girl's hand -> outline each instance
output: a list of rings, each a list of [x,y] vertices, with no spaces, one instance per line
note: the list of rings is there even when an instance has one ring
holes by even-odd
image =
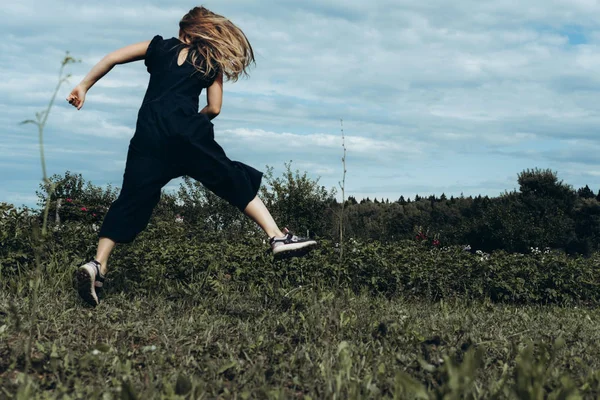
[[[77,85],[71,92],[67,98],[66,99],[68,102],[79,110],[81,109],[84,103],[86,94],[87,91],[80,85]]]

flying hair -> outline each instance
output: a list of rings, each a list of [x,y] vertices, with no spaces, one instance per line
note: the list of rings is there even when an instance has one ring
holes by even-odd
[[[211,11],[201,6],[192,9],[182,17],[179,23],[181,37],[189,48],[189,54],[194,67],[206,77],[222,72],[226,79],[235,82],[242,75],[249,76],[248,71],[249,64],[255,63],[253,49],[243,31],[226,18]]]

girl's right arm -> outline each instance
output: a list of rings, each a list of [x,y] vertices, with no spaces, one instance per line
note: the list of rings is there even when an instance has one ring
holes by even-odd
[[[144,59],[149,45],[150,41],[139,42],[122,48],[112,52],[107,55],[93,67],[83,80],[74,88],[66,99],[68,102],[79,110],[81,109],[84,103],[87,91],[101,78],[112,69],[115,65],[127,63]]]

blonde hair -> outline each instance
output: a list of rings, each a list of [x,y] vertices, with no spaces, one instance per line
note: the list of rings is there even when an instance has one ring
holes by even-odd
[[[220,15],[216,14],[201,6],[192,9],[179,21],[180,35],[189,48],[189,52],[194,67],[206,77],[222,72],[227,79],[236,82],[240,75],[249,75],[247,69],[251,63],[255,63],[253,49],[244,33],[228,19]]]

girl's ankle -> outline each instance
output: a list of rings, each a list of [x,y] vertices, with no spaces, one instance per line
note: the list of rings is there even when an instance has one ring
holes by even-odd
[[[96,259],[94,260],[97,261],[100,263],[100,272],[102,276],[106,275],[107,273],[108,268],[107,267],[107,262],[103,262]]]

